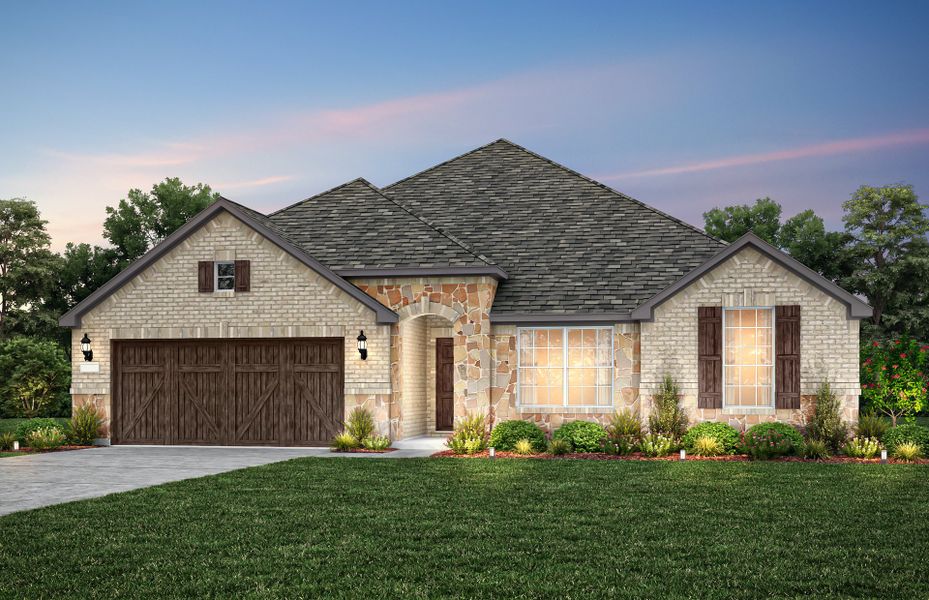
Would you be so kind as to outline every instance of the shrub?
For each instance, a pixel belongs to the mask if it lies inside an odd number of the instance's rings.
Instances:
[[[654,433],[650,433],[642,438],[640,445],[641,452],[648,456],[655,457],[661,457],[666,456],[672,452],[674,445],[674,440],[670,437],[665,435]]]
[[[817,390],[817,398],[814,410],[807,426],[807,434],[810,439],[821,440],[825,442],[832,451],[838,450],[845,442],[848,436],[848,430],[840,415],[841,408],[839,399],[832,390],[829,382],[823,382]]]
[[[12,450],[14,442],[17,441],[16,435],[11,432],[5,432],[2,434],[0,434],[0,450]]]
[[[842,450],[847,456],[855,458],[863,458],[867,459],[874,458],[880,451],[880,443],[875,438],[855,437],[845,443]]]
[[[70,412],[70,400],[69,391],[71,372],[70,364],[62,348],[56,342],[35,340],[30,338],[17,337],[0,344],[0,401],[7,416],[29,418],[41,416],[67,416]]]
[[[70,425],[70,437],[75,444],[82,445],[91,445],[99,435],[99,431],[102,424],[102,420],[95,406],[90,403],[84,403],[75,409],[73,412]]]
[[[606,435],[603,445],[604,451],[610,454],[626,455],[635,450],[641,438],[642,432],[642,425],[638,414],[628,410],[614,413],[610,422],[605,429]]]
[[[921,448],[918,444],[911,442],[903,442],[896,447],[893,453],[893,457],[907,462],[917,460],[923,456],[923,452]]]
[[[40,418],[42,417],[29,419],[18,424],[16,430],[16,438],[23,443],[26,443],[31,433],[39,429],[46,428],[58,428],[59,426],[57,421],[52,418]]]
[[[532,454],[535,448],[534,443],[527,439],[521,439],[514,444],[513,451],[518,454],[525,455]]]
[[[362,445],[365,449],[380,451],[385,450],[390,447],[390,438],[386,436],[372,435],[364,439]]]
[[[707,421],[698,424],[690,428],[681,440],[683,445],[687,451],[696,454],[696,450],[695,445],[697,440],[702,437],[710,437],[719,442],[722,447],[722,453],[729,454],[733,454],[738,450],[739,444],[739,434],[737,430],[726,423]]]
[[[456,454],[474,454],[485,450],[487,446],[487,434],[485,417],[479,414],[477,415],[467,415],[457,421],[453,435],[446,441],[446,445]]]
[[[563,439],[567,441],[575,452],[596,452],[601,450],[603,441],[606,436],[606,432],[604,428],[597,423],[586,421],[578,420],[565,423],[556,430],[553,435],[553,439]]]
[[[548,452],[553,455],[563,455],[569,453],[571,450],[571,446],[566,440],[562,439],[552,439],[549,443],[548,448]]]
[[[784,423],[772,422],[768,423],[761,423],[753,426],[746,431],[743,442],[744,449],[752,458],[763,460],[789,455],[802,446],[803,439],[799,432],[791,426]]]
[[[929,428],[913,424],[903,424],[889,429],[883,437],[883,441],[889,452],[893,453],[900,444],[907,443],[914,443],[919,446],[923,454],[929,453]]]
[[[630,436],[619,436],[611,438],[609,437],[603,441],[603,451],[608,454],[615,455],[626,455],[632,453],[639,445],[641,438],[634,438]]]
[[[357,449],[360,445],[357,439],[352,435],[346,432],[344,432],[335,436],[332,442],[332,448],[336,451],[344,452]]]
[[[863,344],[861,350],[862,363],[861,367],[862,399],[866,406],[891,418],[893,425],[897,424],[898,417],[911,418],[926,407],[929,388],[929,345],[922,345],[914,340],[904,338],[885,342],[874,341],[870,344]]]
[[[829,446],[823,440],[815,439],[808,439],[801,445],[797,451],[798,455],[802,456],[803,458],[817,460],[830,458],[831,454]]]
[[[872,412],[868,412],[860,416],[858,425],[856,429],[858,437],[869,437],[881,441],[890,426],[885,418]]]
[[[724,448],[722,443],[714,437],[708,435],[704,435],[697,438],[693,445],[693,454],[697,456],[716,456],[724,454]]]
[[[57,427],[43,427],[35,430],[30,433],[27,439],[28,446],[37,450],[44,450],[56,448],[65,444],[66,437],[62,430]]]
[[[650,433],[666,435],[674,440],[680,440],[686,432],[688,423],[686,412],[680,406],[680,390],[678,386],[670,375],[666,375],[658,391],[652,398],[653,410],[648,420]]]
[[[535,451],[543,451],[546,446],[545,434],[539,426],[532,422],[520,420],[511,420],[502,422],[495,426],[491,433],[489,445],[503,451],[513,450],[519,440],[526,439],[531,443]]]
[[[353,437],[360,444],[375,432],[376,428],[375,420],[371,411],[362,407],[356,407],[350,413],[348,419],[345,423],[345,432]]]

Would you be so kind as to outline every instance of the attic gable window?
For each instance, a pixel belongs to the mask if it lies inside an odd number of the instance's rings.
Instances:
[[[214,264],[214,289],[218,291],[228,290],[230,291],[235,290],[235,265],[234,261],[216,261]]]

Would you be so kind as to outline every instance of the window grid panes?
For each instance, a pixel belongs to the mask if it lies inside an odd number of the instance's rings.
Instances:
[[[234,290],[235,286],[235,266],[234,262],[215,262],[215,290]]]
[[[723,344],[724,398],[724,406],[733,407],[774,407],[774,347],[773,308],[740,308],[723,310],[724,338]]]
[[[592,407],[612,405],[613,358],[612,328],[534,328],[519,330],[518,345],[519,404],[523,406],[555,406]]]

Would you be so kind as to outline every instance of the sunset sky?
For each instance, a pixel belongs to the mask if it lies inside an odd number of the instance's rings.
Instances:
[[[38,202],[58,250],[68,241],[100,243],[105,206],[117,203],[131,187],[147,188],[168,176],[207,183],[227,197],[262,211],[271,211],[360,175],[381,186],[502,136],[699,226],[705,209],[770,196],[784,205],[787,216],[812,206],[834,227],[840,226],[841,204],[860,184],[912,183],[925,202],[929,191],[929,2],[468,2],[312,3],[311,2],[7,3],[0,19],[0,142],[0,198],[24,197]]]

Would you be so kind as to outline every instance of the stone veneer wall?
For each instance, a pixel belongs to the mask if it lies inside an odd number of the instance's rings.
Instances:
[[[101,366],[98,373],[80,372],[81,360],[74,360],[72,366],[72,397],[75,405],[94,402],[106,416],[104,437],[108,437],[110,406],[110,341],[115,339],[170,338],[345,337],[345,411],[357,405],[371,406],[383,418],[382,431],[386,433],[390,385],[390,326],[377,325],[372,311],[340,290],[230,214],[221,213],[83,317],[82,326],[72,331],[72,356],[81,357],[79,341],[85,331],[92,340],[95,361]],[[201,260],[231,260],[236,258],[251,260],[251,292],[240,293],[228,292],[198,293],[197,262]],[[355,338],[362,328],[368,337],[369,357],[366,361],[359,360]]]
[[[683,403],[693,422],[716,420],[728,422],[739,429],[762,421],[777,420],[803,426],[814,402],[817,386],[827,379],[842,401],[844,419],[850,422],[857,422],[859,387],[859,321],[847,319],[845,306],[753,249],[746,248],[671,298],[655,310],[655,321],[641,325],[642,365],[642,396],[649,399],[665,374],[671,374],[682,387]],[[753,413],[735,409],[697,409],[697,308],[701,306],[771,306],[776,305],[801,305],[801,408],[792,410],[766,410]]]

